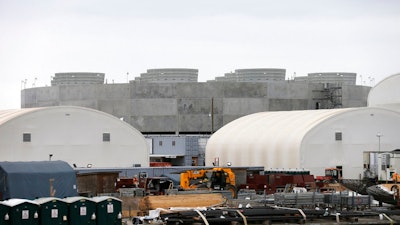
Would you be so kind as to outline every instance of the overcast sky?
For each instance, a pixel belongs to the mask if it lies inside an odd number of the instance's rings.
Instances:
[[[20,88],[50,86],[51,76],[58,72],[105,72],[107,82],[124,83],[151,68],[190,68],[199,69],[199,81],[203,82],[237,69],[252,68],[285,68],[287,77],[304,76],[312,72],[354,72],[358,74],[357,84],[372,85],[389,76],[400,72],[400,1],[393,0],[198,0],[136,0],[0,0],[0,109],[20,108]]]

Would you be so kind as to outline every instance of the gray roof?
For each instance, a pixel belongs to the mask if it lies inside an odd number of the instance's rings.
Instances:
[[[0,162],[0,188],[2,191],[2,199],[8,199],[12,198],[31,199],[53,196],[57,197],[77,196],[76,183],[76,176],[75,172],[69,164],[63,161],[43,161],[21,162],[7,162]]]
[[[33,174],[40,173],[54,174],[55,173],[69,173],[74,172],[74,171],[71,166],[67,163],[66,162],[57,160],[58,161],[43,161],[21,162],[0,162],[0,168],[6,172],[8,174],[17,174],[22,173],[26,174],[33,173]]]

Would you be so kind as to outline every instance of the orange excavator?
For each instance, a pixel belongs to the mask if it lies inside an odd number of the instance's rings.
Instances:
[[[184,190],[191,190],[206,189],[216,191],[220,191],[225,190],[230,191],[234,199],[237,195],[236,179],[235,174],[230,168],[226,168],[216,167],[217,168],[206,169],[192,170],[188,170],[180,173],[180,187]]]
[[[396,183],[400,182],[400,174],[399,174],[395,172],[395,173],[392,174],[392,178],[393,182],[397,182]]]

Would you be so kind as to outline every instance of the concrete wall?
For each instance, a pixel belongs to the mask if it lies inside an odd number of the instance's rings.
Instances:
[[[85,85],[67,85],[51,87],[40,87],[22,90],[21,95],[21,108],[63,105],[74,105],[92,108],[111,114],[129,123],[143,133],[166,133],[170,134],[183,133],[212,133],[228,123],[242,116],[257,112],[266,111],[297,110],[315,109],[316,102],[323,97],[323,92],[317,92],[324,89],[324,84],[310,84],[303,82],[284,81],[280,82],[257,83],[219,82],[195,83],[172,83],[168,84],[152,83],[131,82],[124,84]],[[342,107],[355,107],[366,106],[369,87],[357,86],[343,86],[342,95]],[[321,104],[322,108],[329,104]]]

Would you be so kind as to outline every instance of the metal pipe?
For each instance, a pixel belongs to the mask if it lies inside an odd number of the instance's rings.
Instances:
[[[195,212],[197,212],[203,220],[205,224],[205,225],[209,225],[209,224],[206,218],[199,210],[195,209]]]
[[[245,216],[238,210],[235,211],[243,218],[243,221],[244,225],[247,225],[247,220]]]
[[[296,210],[300,212],[300,213],[303,217],[304,221],[306,221],[306,216],[302,209],[298,208],[293,208],[283,207],[275,206],[273,207],[278,208],[290,210]]]

